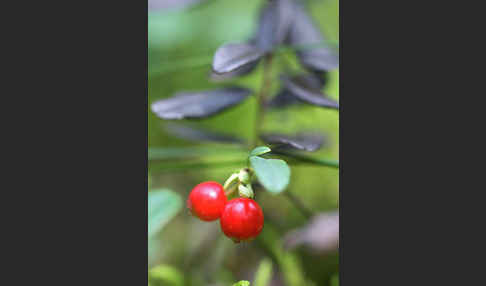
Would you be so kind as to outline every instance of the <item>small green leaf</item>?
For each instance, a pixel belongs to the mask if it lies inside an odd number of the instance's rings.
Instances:
[[[258,156],[272,151],[271,150],[269,147],[264,146],[260,146],[255,148],[250,152],[250,157],[253,156]]]
[[[255,275],[254,284],[254,286],[266,286],[269,284],[270,280],[272,277],[272,271],[273,269],[271,260],[267,258],[265,258],[260,264],[257,271]]]
[[[169,220],[173,218],[182,207],[182,201],[179,195],[169,190],[165,189],[159,189],[161,190],[150,191],[148,194],[148,234],[149,238],[153,237],[156,234],[166,225]]]
[[[255,156],[250,156],[250,163],[252,168],[253,168],[258,179],[265,189],[273,193],[280,193],[286,188],[289,183],[290,177],[290,169],[286,162],[282,160],[278,159],[266,159]]]
[[[250,282],[245,280],[242,280],[232,285],[233,286],[250,286]]]

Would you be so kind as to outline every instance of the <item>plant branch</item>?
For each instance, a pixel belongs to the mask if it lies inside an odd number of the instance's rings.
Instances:
[[[258,143],[258,138],[261,131],[261,127],[263,126],[264,115],[265,111],[265,104],[267,96],[271,89],[271,81],[272,79],[271,74],[272,58],[272,54],[267,54],[263,60],[263,78],[261,87],[259,92],[257,96],[257,107],[256,116],[254,124],[254,135],[252,143],[252,148],[256,147]]]
[[[299,154],[282,151],[276,150],[272,150],[272,153],[286,156],[292,158],[293,158],[301,162],[311,163],[317,165],[335,168],[339,168],[339,161],[330,159],[314,158]]]
[[[283,194],[288,198],[291,203],[295,206],[304,217],[308,219],[312,217],[313,216],[313,212],[306,207],[299,198],[290,192],[289,191],[285,191]]]

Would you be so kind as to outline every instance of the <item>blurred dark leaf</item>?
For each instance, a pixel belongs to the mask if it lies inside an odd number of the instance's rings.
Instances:
[[[277,133],[263,134],[259,136],[266,144],[277,145],[280,149],[281,147],[309,151],[315,151],[321,148],[324,141],[324,137],[320,134],[307,132],[309,133],[299,133],[295,135],[275,134]]]
[[[165,124],[165,126],[168,133],[176,137],[188,140],[197,141],[195,142],[204,141],[226,143],[243,144],[246,142],[242,139],[231,135],[216,132],[208,130],[198,127],[193,127],[183,124],[169,122]]]
[[[303,103],[294,96],[287,90],[284,89],[280,91],[265,104],[270,108],[281,108],[301,103]]]
[[[261,51],[254,46],[250,44],[243,43],[241,44],[226,44],[217,49],[213,58],[212,68],[215,73],[220,74],[228,73],[252,64],[258,61],[261,57],[263,55]]]
[[[305,74],[300,74],[293,77],[290,79],[294,82],[309,89],[320,91],[323,87],[324,86],[322,81],[314,74],[309,73],[309,74],[303,73]]]
[[[332,108],[335,109],[339,109],[339,104],[335,100],[325,97],[318,87],[321,86],[319,82],[311,77],[307,76],[299,76],[291,78],[287,76],[282,76],[281,78],[283,82],[284,87],[291,92],[292,95],[305,102],[311,104],[322,107]]]
[[[251,94],[251,90],[239,87],[230,87],[220,89],[194,92],[179,92],[173,97],[156,101],[151,106],[152,111],[159,117],[163,119],[203,118],[220,112],[242,102],[247,96]]]
[[[319,81],[321,89],[325,87],[329,79],[329,73],[325,71],[313,71],[312,73],[317,80]]]
[[[266,159],[256,156],[250,156],[250,164],[254,171],[258,180],[263,186],[266,190],[272,193],[280,193],[286,188],[289,183],[290,179],[290,169],[286,162],[282,160],[278,159]]]
[[[211,71],[210,78],[212,81],[217,82],[226,80],[232,78],[242,76],[248,74],[254,70],[257,66],[258,65],[258,61],[254,61],[254,62],[249,63],[233,71],[226,73],[223,74],[219,74],[213,71]]]
[[[313,218],[310,223],[303,227],[290,232],[284,238],[284,244],[286,249],[292,249],[301,245],[305,245],[315,251],[324,253],[337,250],[339,243],[339,213],[337,212],[321,213]]]
[[[205,0],[148,0],[148,10],[151,11],[173,10],[181,9],[190,7],[190,6],[203,2],[207,1]]]
[[[257,47],[266,52],[273,50],[277,46],[283,43],[288,33],[293,20],[294,5],[291,0],[274,0],[272,1],[265,1],[266,5],[261,12],[256,36],[254,40]]]
[[[302,103],[302,101],[295,96],[287,89],[283,88],[273,97],[267,102],[267,106],[271,108],[281,108]],[[316,89],[318,93],[324,87],[327,82],[328,78],[328,72],[312,72],[314,73],[304,74],[297,76],[305,85],[309,85],[312,89]]]
[[[325,40],[321,32],[303,7],[295,5],[294,16],[294,20],[289,32],[287,43],[293,46],[301,46],[303,47],[298,49],[297,54],[302,65],[312,70],[321,71],[331,70],[337,68],[339,64],[339,60],[337,54],[330,48],[323,46]]]

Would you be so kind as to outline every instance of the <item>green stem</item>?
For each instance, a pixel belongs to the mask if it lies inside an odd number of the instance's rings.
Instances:
[[[304,217],[308,219],[312,217],[313,216],[313,212],[306,207],[299,198],[287,190],[283,194],[288,198],[290,202],[294,204],[294,205],[301,213]]]
[[[317,165],[335,168],[339,168],[339,161],[330,159],[314,158],[299,154],[294,153],[290,153],[283,151],[277,151],[272,150],[272,153],[282,155],[299,160],[301,162],[311,163]]]
[[[257,95],[257,106],[256,117],[254,123],[254,135],[253,140],[251,145],[253,149],[257,146],[259,137],[263,123],[265,110],[264,111],[266,99],[271,89],[271,80],[272,80],[271,76],[272,56],[273,55],[269,54],[264,57],[263,62],[263,78],[261,87],[259,92]]]

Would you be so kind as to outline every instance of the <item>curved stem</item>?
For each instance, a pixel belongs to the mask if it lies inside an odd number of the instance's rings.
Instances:
[[[229,189],[225,191],[226,198],[227,197],[228,197],[233,193],[234,193],[235,190],[238,189],[239,183],[235,184]]]

